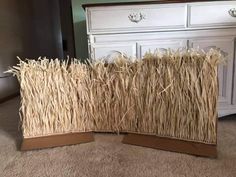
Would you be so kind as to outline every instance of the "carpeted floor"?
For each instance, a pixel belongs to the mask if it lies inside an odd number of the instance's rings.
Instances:
[[[18,118],[19,98],[16,98],[0,105],[0,177],[68,177],[126,177],[205,177],[236,177],[236,115],[219,120],[218,131],[218,159],[211,159],[176,153],[140,147],[121,144],[122,136],[107,134],[95,134],[95,142],[86,144],[40,150],[24,152],[19,152],[20,138],[20,134],[18,130]]]

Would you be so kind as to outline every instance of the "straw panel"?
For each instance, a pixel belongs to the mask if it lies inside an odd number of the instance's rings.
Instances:
[[[207,53],[200,51],[171,51],[169,50],[165,53],[154,52],[146,54],[142,60],[134,60],[123,58],[116,58],[113,63],[108,63],[104,61],[90,61],[85,64],[75,59],[70,62],[55,60],[44,59],[20,61],[18,65],[12,68],[8,71],[16,75],[20,83],[21,91],[21,106],[20,110],[21,120],[21,125],[24,137],[32,137],[49,135],[61,133],[94,131],[99,132],[133,132],[143,134],[147,134],[213,144],[216,143],[217,98],[218,92],[217,69],[218,64],[222,61],[221,53],[212,49]]]

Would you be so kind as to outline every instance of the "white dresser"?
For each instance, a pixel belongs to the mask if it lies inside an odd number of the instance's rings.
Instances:
[[[236,49],[235,45],[236,33],[236,1],[209,1],[199,2],[187,0],[183,3],[171,1],[139,2],[133,3],[87,4],[83,5],[86,11],[87,30],[89,50],[89,56],[94,59],[101,58],[111,59],[117,55],[125,55],[139,58],[143,56],[147,51],[156,49],[165,50],[169,48],[175,49],[183,47],[190,48],[201,48],[205,50],[212,48],[219,48],[228,60],[227,64],[219,66],[219,100],[218,109],[219,116],[222,116],[236,113],[236,100],[235,53]]]

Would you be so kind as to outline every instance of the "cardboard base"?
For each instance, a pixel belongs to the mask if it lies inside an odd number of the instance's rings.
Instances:
[[[90,142],[93,141],[94,141],[93,133],[91,132],[86,132],[84,133],[71,133],[55,135],[45,136],[41,137],[29,138],[24,138],[21,146],[21,150],[31,150],[45,148],[55,147],[60,146],[77,144]]]
[[[124,136],[124,138],[122,142],[125,144],[129,144],[134,145],[141,146],[158,149],[176,152],[185,153],[194,155],[201,156],[216,158],[217,156],[217,149],[216,145],[210,144],[200,143],[191,141],[187,141],[162,137],[155,136],[151,135],[147,135],[135,134],[131,133]]]

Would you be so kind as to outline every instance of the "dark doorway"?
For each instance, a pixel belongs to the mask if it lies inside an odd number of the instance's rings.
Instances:
[[[61,28],[62,37],[63,51],[64,58],[66,58],[68,55],[70,58],[74,58],[75,56],[75,50],[74,33],[73,20],[72,11],[71,0],[59,0],[60,10]]]
[[[30,45],[30,50],[27,52],[25,57],[35,58],[36,60],[39,56],[43,57],[45,56],[49,58],[66,58],[67,56],[71,57],[75,57],[73,23],[71,5],[71,0],[26,0],[28,3],[25,8],[28,12],[30,17],[26,23],[29,29],[28,41]]]

